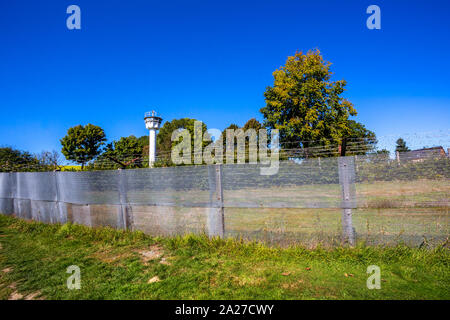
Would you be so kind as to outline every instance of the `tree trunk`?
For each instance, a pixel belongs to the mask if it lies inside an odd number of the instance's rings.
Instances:
[[[340,156],[342,156],[342,157],[346,155],[346,149],[347,139],[345,138],[343,138],[340,146],[341,147],[340,150]]]

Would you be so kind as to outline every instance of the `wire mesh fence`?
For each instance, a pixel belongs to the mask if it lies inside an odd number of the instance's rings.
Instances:
[[[51,223],[71,222],[91,226],[109,226],[123,229],[140,230],[153,235],[174,235],[190,233],[205,233],[211,236],[234,237],[260,241],[276,245],[299,243],[309,246],[334,246],[346,241],[351,243],[363,241],[369,244],[396,244],[401,242],[415,246],[443,243],[450,235],[450,158],[440,155],[403,161],[380,154],[340,157],[295,158],[278,162],[277,174],[261,176],[261,169],[268,165],[257,163],[187,166],[77,172],[0,172],[0,213]]]

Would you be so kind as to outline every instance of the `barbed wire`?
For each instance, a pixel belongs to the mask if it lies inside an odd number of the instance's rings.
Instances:
[[[345,154],[350,155],[357,155],[376,154],[380,149],[379,142],[402,136],[410,145],[419,145],[424,142],[434,146],[450,146],[450,130],[446,131],[441,130],[422,133],[414,133],[398,135],[388,135],[375,138],[361,138],[351,137],[346,139]],[[341,144],[336,141],[312,140],[291,140],[278,142],[276,147],[281,159],[298,158],[333,157],[342,155]],[[140,168],[148,166],[149,158],[148,154],[138,153],[118,154],[114,151],[102,154],[84,165],[84,169],[89,170],[127,168]],[[13,164],[8,162],[0,163],[0,171],[42,171],[79,170],[79,165],[69,161],[63,161],[57,158],[57,163],[41,163],[36,157],[31,160],[17,160]],[[255,144],[249,141],[248,136],[241,145],[237,139],[231,144],[234,162],[240,157],[248,160],[255,152],[259,153],[261,149],[257,138]],[[172,160],[173,150],[157,150],[156,165],[166,166],[173,165]],[[222,160],[227,160],[230,155],[225,141],[214,141],[210,147],[212,151],[212,157],[216,156],[215,147],[222,147]],[[191,145],[190,155],[191,159],[204,155],[205,145],[199,150]],[[270,142],[262,149],[272,152]],[[220,156],[220,152],[216,155]]]

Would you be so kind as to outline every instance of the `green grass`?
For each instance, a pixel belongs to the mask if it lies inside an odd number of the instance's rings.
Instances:
[[[447,248],[420,249],[401,246],[391,247],[367,247],[360,245],[355,248],[316,249],[312,250],[296,247],[283,249],[266,247],[260,244],[231,240],[209,239],[204,236],[190,236],[166,238],[152,238],[140,232],[129,232],[114,230],[110,228],[91,228],[70,224],[62,225],[48,225],[36,222],[28,222],[0,214],[0,299],[7,299],[20,293],[24,297],[32,293],[44,299],[450,299],[450,254]],[[381,269],[381,290],[369,290],[366,286],[367,275],[366,270],[369,265],[378,265]],[[68,275],[65,268],[74,264],[81,268],[81,290],[68,290],[66,286]],[[151,251],[156,259],[144,261],[142,253]],[[147,283],[154,276],[160,278],[159,282]]]

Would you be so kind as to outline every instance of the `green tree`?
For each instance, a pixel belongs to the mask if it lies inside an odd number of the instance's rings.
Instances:
[[[15,149],[11,147],[2,147],[0,150],[0,172],[28,171],[38,171],[40,168],[40,164],[38,159],[28,152],[23,151]]]
[[[257,142],[255,151],[258,152],[258,144],[259,130],[263,128],[262,124],[257,120],[255,118],[251,118],[246,122],[242,128],[235,124],[231,124],[226,128],[222,132],[220,139],[222,139],[224,160],[225,161],[226,152],[226,148],[227,130],[231,129],[234,130],[242,129],[244,134],[246,134],[244,138],[245,144],[244,143],[245,151],[245,159],[246,163],[249,159],[250,145],[250,136],[247,130],[251,129],[255,130],[256,134],[256,142]],[[234,161],[237,162],[238,148],[238,139],[236,135],[233,142],[234,154]]]
[[[232,123],[222,131],[219,137],[215,142],[216,144],[220,144],[221,141],[222,145],[222,152],[223,162],[227,161],[226,160],[226,143],[227,135],[226,133],[228,129],[237,130],[241,128],[236,124]],[[235,138],[234,144],[235,156],[236,154],[237,142]]]
[[[123,137],[119,140],[114,142],[114,144],[115,150],[118,155],[122,157],[131,157],[142,156],[143,149],[146,141],[148,146],[148,138],[144,140],[143,139],[139,139],[132,135],[128,137]]]
[[[374,132],[366,129],[364,125],[360,123],[353,120],[348,120],[348,132],[344,136],[347,140],[346,146],[347,150],[346,155],[363,155],[373,151],[375,149],[377,142],[376,136]]]
[[[118,140],[106,145],[104,152],[96,159],[96,167],[104,168],[107,169],[121,167],[121,168],[132,167],[142,167],[146,162],[142,160],[145,159],[144,150],[148,144],[148,136],[143,136],[138,138],[133,135],[126,137],[122,137]],[[148,147],[147,149],[147,156],[148,154]]]
[[[62,147],[62,154],[67,158],[65,159],[79,163],[83,170],[86,163],[92,160],[99,155],[101,151],[100,148],[106,140],[105,134],[103,129],[97,126],[88,123],[86,126],[79,125],[71,128],[67,131],[67,135],[60,140]]]
[[[380,149],[382,150],[378,150],[377,149],[376,154],[381,155],[385,155],[389,156],[390,152],[389,150],[385,149]]]
[[[389,156],[390,154],[389,150],[385,149],[380,149],[382,150],[375,150],[369,154],[373,155],[375,155],[369,159],[373,163],[384,163],[388,162],[390,158]]]
[[[261,129],[263,128],[261,123],[257,120],[254,118],[253,118],[249,120],[244,124],[243,129],[245,131],[249,129],[253,129],[257,132]]]
[[[274,85],[268,87],[264,93],[266,105],[260,110],[264,117],[264,127],[280,129],[280,141],[290,148],[324,146],[340,142],[343,137],[350,134],[351,130],[348,120],[349,116],[355,116],[357,113],[351,102],[342,97],[346,84],[346,80],[331,81],[330,63],[324,60],[319,50],[315,50],[306,53],[298,52],[293,56],[288,57],[286,64],[278,69],[273,73],[274,79]]]
[[[219,139],[222,139],[222,141],[224,148],[226,147],[226,131],[230,129],[230,130],[237,130],[241,128],[237,125],[233,123],[231,124],[223,130]],[[225,149],[224,150],[225,153]]]
[[[234,124],[230,124],[227,128],[224,129],[222,133],[226,135],[226,131],[227,129],[231,129],[236,130],[240,128],[239,126],[233,123]]]
[[[167,164],[171,164],[171,157],[172,147],[182,141],[182,138],[178,141],[171,141],[172,133],[177,130],[181,130],[185,129],[188,130],[191,136],[191,140],[192,160],[194,153],[194,123],[199,120],[188,118],[183,118],[181,119],[175,119],[169,122],[165,122],[157,135],[157,153],[158,161]],[[202,125],[202,134],[203,136],[207,135],[207,127],[204,122]],[[203,148],[210,143],[207,141],[202,142],[202,148]]]
[[[242,129],[246,132],[250,129],[251,131],[251,129],[255,130],[256,134],[256,145],[254,146],[250,145],[251,141],[250,135],[247,134],[245,138],[245,144],[246,162],[250,160],[250,152],[255,152],[257,153],[259,149],[259,130],[263,128],[262,124],[257,120],[254,118],[250,118],[244,125]],[[254,150],[250,150],[253,146]]]
[[[396,147],[395,151],[402,152],[406,152],[411,150],[406,146],[406,142],[401,138],[399,138],[396,142]]]

